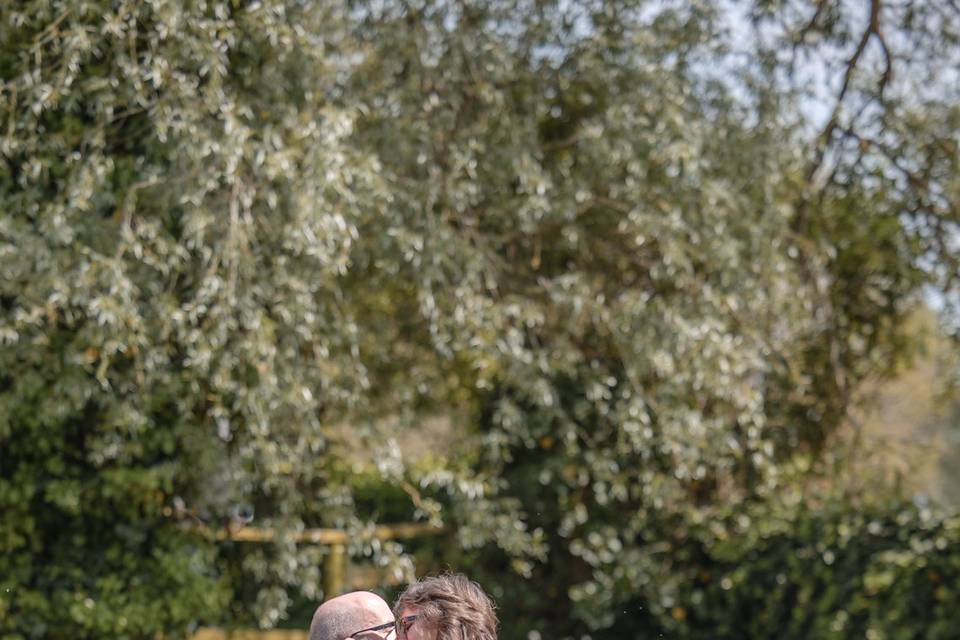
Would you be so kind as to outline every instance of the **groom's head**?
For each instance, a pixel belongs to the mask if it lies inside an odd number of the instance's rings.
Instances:
[[[366,591],[357,591],[333,598],[320,605],[315,613],[310,627],[309,640],[344,640],[351,638],[358,640],[380,640],[392,635],[394,618],[390,608],[380,596]]]

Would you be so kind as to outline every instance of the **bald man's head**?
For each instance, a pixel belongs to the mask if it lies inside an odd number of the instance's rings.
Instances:
[[[371,592],[359,591],[346,594],[330,599],[319,606],[313,617],[308,640],[345,640],[358,631],[393,622],[394,618],[390,606],[379,596]],[[386,637],[387,629],[378,634],[382,637]]]

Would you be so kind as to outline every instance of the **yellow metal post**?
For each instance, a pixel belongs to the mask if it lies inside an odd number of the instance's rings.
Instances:
[[[324,561],[323,579],[324,593],[324,598],[327,599],[339,595],[345,591],[346,578],[346,550],[344,544],[335,543],[330,545],[328,553]]]

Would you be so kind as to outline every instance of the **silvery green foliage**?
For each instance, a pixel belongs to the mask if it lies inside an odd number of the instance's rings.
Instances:
[[[0,439],[3,443],[4,578],[2,630],[32,636],[143,637],[158,629],[183,630],[187,621],[223,615],[223,581],[218,579],[209,544],[186,530],[199,520],[216,529],[243,503],[253,502],[260,526],[299,527],[307,507],[320,509],[338,493],[327,485],[322,424],[327,415],[342,416],[369,388],[369,379],[358,353],[357,324],[343,286],[361,217],[376,198],[375,161],[351,151],[346,143],[356,114],[333,104],[329,95],[350,51],[339,10],[296,2],[35,2],[7,5],[0,12],[3,75],[2,210],[0,221],[0,392]],[[275,595],[294,585],[317,598],[316,557],[281,540],[266,568],[248,560],[263,592],[257,615],[263,624],[275,624],[283,611]],[[189,568],[135,561],[172,547],[196,555]],[[332,507],[322,525],[356,526],[351,510]],[[170,563],[188,563],[185,553],[170,555]]]
[[[725,540],[750,523],[715,518],[721,507],[764,500],[792,481],[799,460],[824,452],[861,379],[885,371],[904,344],[898,321],[924,281],[948,286],[950,247],[938,229],[956,215],[956,114],[946,91],[913,102],[907,73],[870,109],[849,106],[851,96],[876,96],[875,55],[855,70],[832,127],[819,131],[805,117],[806,96],[785,52],[810,50],[830,62],[860,25],[850,3],[820,3],[830,9],[810,23],[803,3],[517,2],[357,2],[348,7],[290,0],[35,2],[1,10],[0,171],[0,439],[5,455],[0,481],[3,580],[18,592],[0,599],[0,629],[27,636],[136,637],[223,615],[230,584],[219,572],[233,555],[187,530],[201,520],[216,527],[250,502],[258,524],[288,532],[304,526],[359,527],[380,515],[355,503],[351,470],[327,436],[345,424],[387,429],[363,463],[413,498],[414,515],[455,525],[460,547],[500,551],[515,571],[558,587],[578,619],[600,630],[616,623],[621,604],[641,601],[654,618],[669,619],[685,569],[674,551],[692,527]],[[318,553],[281,537],[277,544],[242,554],[244,575],[256,585],[256,621],[268,627],[282,618],[295,588],[318,599]],[[410,465],[389,437],[437,414],[458,416],[458,449]],[[398,547],[358,539],[351,551],[403,569]],[[918,20],[919,43],[949,43],[952,31]],[[748,37],[750,20],[780,20],[768,39]],[[741,12],[741,31],[725,32],[726,8]]]
[[[517,25],[506,7],[458,8],[430,4],[405,9],[396,16],[370,15],[371,37],[383,38],[382,25],[396,21],[395,41],[354,78],[358,85],[377,87],[357,136],[385,160],[382,175],[396,200],[395,213],[375,228],[391,247],[379,261],[383,280],[398,278],[416,297],[411,310],[424,318],[434,350],[482,391],[510,385],[523,403],[556,420],[550,435],[573,455],[589,444],[576,412],[595,412],[617,428],[595,442],[611,455],[665,456],[671,460],[663,491],[745,464],[761,469],[764,482],[775,483],[764,435],[763,385],[775,354],[788,353],[799,337],[815,328],[803,309],[805,285],[789,255],[791,207],[783,198],[800,160],[782,150],[772,121],[748,128],[741,123],[757,115],[718,86],[699,87],[687,61],[669,66],[661,44],[639,22],[630,25],[630,7],[609,8],[609,27],[561,41],[550,24]],[[503,399],[483,442],[490,461],[508,461],[513,446],[537,446],[541,436],[514,402]],[[713,43],[686,23],[674,27],[687,56],[712,55]],[[563,379],[576,379],[583,406],[565,407]],[[525,28],[516,43],[504,34],[514,27]],[[653,490],[652,476],[635,490]],[[742,436],[731,436],[730,426],[739,424]],[[739,156],[731,142],[752,152]]]

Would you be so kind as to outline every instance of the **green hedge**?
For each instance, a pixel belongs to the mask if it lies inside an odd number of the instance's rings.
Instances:
[[[783,510],[752,519],[743,535],[703,550],[703,565],[696,580],[686,581],[676,594],[680,609],[673,609],[669,626],[689,637],[770,638],[870,638],[875,639],[956,638],[960,632],[957,607],[960,603],[960,519],[936,514],[932,509],[902,502],[858,507],[838,500],[816,509]]]

